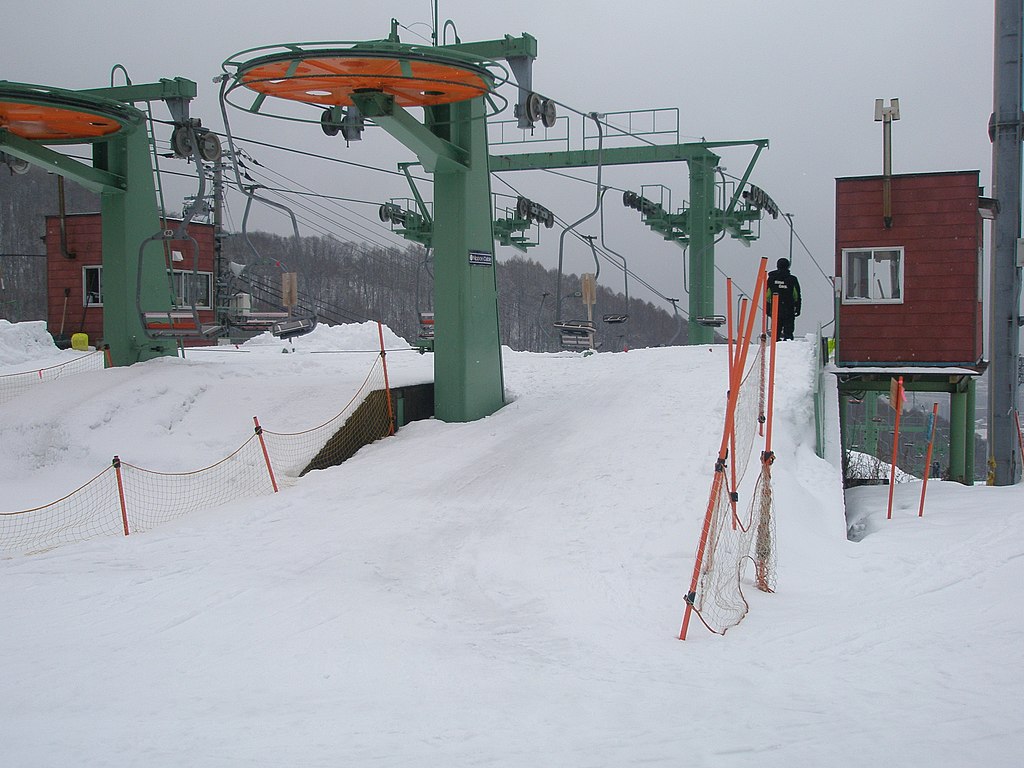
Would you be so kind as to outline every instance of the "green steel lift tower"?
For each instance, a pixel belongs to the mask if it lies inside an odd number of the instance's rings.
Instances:
[[[259,113],[268,96],[323,107],[320,125],[329,136],[341,132],[348,141],[358,139],[367,118],[411,149],[426,172],[433,175],[434,212],[430,238],[434,250],[435,300],[435,416],[443,421],[461,422],[479,419],[499,409],[505,403],[499,332],[486,117],[492,108],[488,97],[502,77],[495,60],[506,59],[522,85],[536,52],[536,41],[528,35],[486,42],[435,46],[401,44],[394,21],[388,40],[351,43],[291,44],[243,51],[225,62],[224,101],[253,113]],[[241,87],[258,93],[254,101],[243,107],[232,94]],[[423,122],[407,110],[423,107]]]
[[[101,195],[104,311],[104,342],[109,345],[113,364],[125,365],[163,355],[177,354],[173,339],[148,336],[138,306],[169,312],[172,308],[164,262],[154,258],[140,268],[138,255],[141,244],[161,230],[146,115],[131,102],[164,100],[170,107],[176,124],[186,124],[189,101],[196,96],[196,83],[182,78],[161,80],[157,83],[74,91],[36,85],[0,81],[0,152],[41,167],[72,180]],[[89,144],[93,152],[91,165],[52,149],[48,145],[75,145]]]
[[[359,140],[367,119],[385,130],[414,152],[420,165],[433,176],[433,217],[427,215],[417,192],[418,213],[410,212],[418,226],[393,204],[381,206],[381,220],[400,218],[406,237],[433,246],[435,267],[434,336],[435,372],[435,416],[446,421],[471,421],[491,414],[504,404],[494,253],[495,229],[491,207],[490,172],[500,171],[682,161],[690,166],[690,206],[683,214],[664,214],[675,239],[689,244],[692,280],[690,339],[693,344],[713,341],[713,329],[698,321],[714,314],[714,243],[722,232],[746,241],[756,238],[747,226],[761,215],[762,207],[740,196],[756,160],[768,141],[714,142],[489,157],[487,118],[498,111],[490,94],[513,75],[519,90],[515,111],[519,128],[530,129],[539,120],[548,128],[555,122],[554,103],[532,91],[532,64],[537,54],[537,41],[528,34],[481,42],[423,46],[401,43],[394,20],[387,40],[352,42],[294,43],[243,50],[223,62],[222,102],[250,113],[292,119],[287,109],[277,113],[263,110],[267,99],[322,107],[319,124],[327,135],[342,134],[346,141]],[[717,147],[752,145],[756,151],[731,200],[716,208]],[[407,111],[411,108],[423,108],[423,121]],[[527,215],[513,225],[528,225]],[[256,94],[242,103],[241,94]],[[549,213],[544,225],[554,223]]]

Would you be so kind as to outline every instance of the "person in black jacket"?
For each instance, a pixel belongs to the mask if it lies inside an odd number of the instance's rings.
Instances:
[[[776,340],[793,340],[795,318],[800,315],[801,307],[801,295],[799,281],[790,271],[790,261],[785,258],[780,258],[777,263],[777,269],[770,271],[767,277],[767,311],[770,317],[773,296],[779,296],[777,322],[774,331]]]

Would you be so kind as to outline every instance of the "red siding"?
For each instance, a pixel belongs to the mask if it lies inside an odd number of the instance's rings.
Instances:
[[[103,338],[103,307],[84,307],[83,267],[102,264],[102,222],[99,214],[76,214],[65,217],[65,236],[69,258],[61,252],[60,217],[50,215],[46,219],[46,234],[48,297],[48,330],[55,337],[70,337],[73,333],[86,332],[92,344],[98,344]],[[214,227],[206,224],[189,224],[189,234],[197,241],[199,248],[199,271],[214,272]],[[183,253],[183,261],[174,263],[174,269],[180,270],[193,269],[194,246],[188,241],[170,241],[170,249]],[[211,310],[199,312],[202,322],[213,322],[215,313]]]
[[[978,248],[981,244],[981,219],[978,210],[978,171],[892,176],[892,228],[884,228],[881,177],[836,179],[836,275],[842,275],[842,251],[849,248],[904,247],[903,304],[840,304],[838,363],[974,364],[982,358],[982,310],[979,300]]]
[[[83,266],[102,264],[102,238],[100,218],[97,214],[67,216],[65,220],[66,257],[61,251],[60,217],[47,217],[45,239],[47,254],[48,331],[55,337],[69,337],[74,333],[83,332],[88,334],[92,344],[102,339],[102,307],[84,307]]]

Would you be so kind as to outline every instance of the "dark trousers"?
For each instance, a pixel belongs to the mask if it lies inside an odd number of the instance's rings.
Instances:
[[[775,331],[775,336],[776,340],[793,340],[794,334],[795,317],[792,311],[785,311],[780,306]]]

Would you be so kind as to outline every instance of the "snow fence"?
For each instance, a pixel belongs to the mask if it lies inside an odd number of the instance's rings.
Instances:
[[[70,360],[48,367],[22,372],[0,375],[0,405],[22,394],[40,384],[72,375],[105,369],[106,355],[104,351],[98,350],[93,352],[83,354]]]
[[[0,512],[0,553],[32,553],[101,536],[136,534],[199,510],[279,491],[278,478],[298,478],[310,470],[336,465],[353,455],[359,448],[394,432],[393,407],[387,385],[385,357],[382,353],[374,362],[361,386],[341,411],[326,422],[306,430],[290,433],[265,430],[254,416],[254,434],[227,457],[207,467],[184,473],[166,473],[133,465],[115,456],[109,466],[82,486],[61,499],[35,508],[13,512]]]

